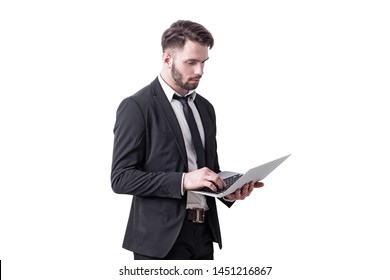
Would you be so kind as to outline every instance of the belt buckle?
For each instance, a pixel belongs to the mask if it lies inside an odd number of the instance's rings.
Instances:
[[[193,211],[194,209],[196,214],[193,220],[191,221],[194,223],[204,223],[205,219],[205,210],[201,208],[194,208]]]

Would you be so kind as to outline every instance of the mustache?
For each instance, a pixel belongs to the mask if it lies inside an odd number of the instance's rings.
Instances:
[[[202,75],[197,75],[197,76],[189,78],[189,80],[197,80],[202,78]]]

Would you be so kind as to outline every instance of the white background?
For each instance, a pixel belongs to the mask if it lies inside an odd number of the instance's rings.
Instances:
[[[215,261],[207,266],[273,266],[269,279],[389,279],[389,162],[390,152],[389,121],[390,27],[390,10],[385,1],[165,1],[0,1],[0,120],[1,124],[0,167],[0,255],[4,279],[130,279],[117,274],[120,267],[136,267],[131,253],[121,247],[132,197],[113,194],[110,185],[110,173],[115,113],[120,101],[152,81],[161,69],[160,35],[176,19],[189,19],[202,23],[214,34],[215,42],[198,92],[213,102],[217,113],[220,166],[225,170],[245,171],[250,167],[290,153],[291,157],[264,181],[266,186],[229,210],[219,203],[224,248],[215,252]]]

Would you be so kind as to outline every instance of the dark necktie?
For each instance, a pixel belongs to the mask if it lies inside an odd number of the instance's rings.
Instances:
[[[197,125],[192,111],[188,103],[188,98],[192,95],[188,95],[184,97],[180,97],[175,94],[174,94],[173,98],[181,102],[183,109],[184,114],[188,124],[191,134],[193,143],[195,148],[197,159],[197,164],[198,168],[204,167],[206,163],[205,160],[205,154],[201,140],[201,139]]]

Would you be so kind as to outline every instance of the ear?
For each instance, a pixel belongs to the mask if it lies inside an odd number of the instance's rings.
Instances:
[[[162,57],[163,63],[166,67],[171,68],[173,61],[173,60],[172,56],[168,53],[163,53]]]

